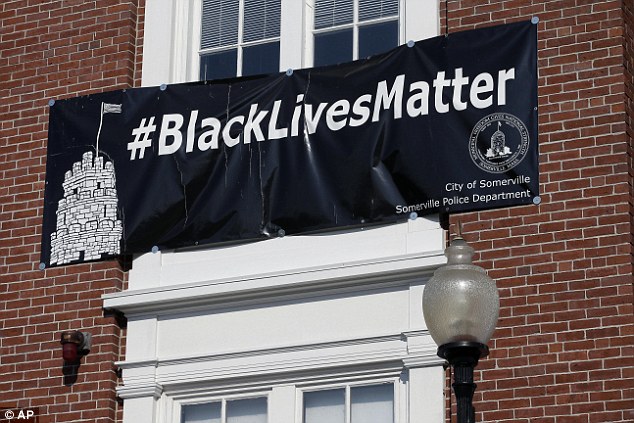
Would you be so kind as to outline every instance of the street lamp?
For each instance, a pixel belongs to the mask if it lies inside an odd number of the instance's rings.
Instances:
[[[447,360],[454,370],[454,381],[452,385],[457,401],[457,411],[458,423],[475,423],[475,411],[472,404],[473,396],[477,384],[473,383],[473,371],[480,358],[489,354],[487,343],[490,339],[497,323],[499,311],[499,297],[496,284],[481,267],[472,264],[473,250],[460,235],[453,240],[445,251],[447,264],[437,269],[424,288],[423,299],[423,313],[430,334],[438,346],[437,355]]]

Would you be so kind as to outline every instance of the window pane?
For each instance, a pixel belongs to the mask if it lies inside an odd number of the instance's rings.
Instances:
[[[266,43],[243,48],[243,56],[242,75],[244,76],[260,74],[275,73],[279,72],[279,42],[274,42],[270,43]]]
[[[383,53],[397,46],[398,44],[398,21],[392,21],[383,23],[370,25],[366,25],[359,27],[359,58],[365,58],[379,53]]]
[[[303,394],[304,410],[304,418],[303,423],[345,423],[345,389],[336,389],[323,391],[307,392]]]
[[[237,50],[235,49],[202,55],[200,59],[200,80],[208,80],[224,78],[235,77],[237,73]]]
[[[392,423],[394,420],[394,400],[393,396],[394,392],[394,388],[392,384],[383,384],[381,385],[355,387],[351,388],[351,423]]]
[[[202,404],[182,405],[181,412],[181,423],[221,423],[221,403],[206,403]]]
[[[267,423],[267,398],[255,398],[253,399],[235,400],[227,402],[226,421],[228,423]]]
[[[352,60],[353,48],[352,50],[353,34],[352,29],[347,29],[320,34],[316,34],[314,38],[314,66],[320,66],[347,62]]]
[[[279,37],[280,33],[280,26],[281,4],[281,0],[245,0],[244,13],[244,28],[243,41],[248,42],[260,40],[268,38]]]
[[[239,2],[234,0],[203,0],[202,7],[201,47],[202,49],[232,45],[237,43],[239,12]]]
[[[380,18],[394,16],[398,16],[398,0],[359,0],[359,21],[363,21]]]
[[[319,29],[331,27],[338,25],[353,23],[353,0],[315,0],[315,21],[314,28]]]

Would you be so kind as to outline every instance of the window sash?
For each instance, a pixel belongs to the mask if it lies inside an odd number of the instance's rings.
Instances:
[[[203,56],[229,52],[236,49],[236,72],[231,76],[243,76],[244,49],[260,45],[275,43],[279,46],[281,18],[281,0],[202,0],[201,27],[200,46],[198,55],[199,59],[199,74],[202,80],[205,73],[203,67]],[[279,62],[274,70],[279,70]]]
[[[233,398],[224,398],[207,402],[187,404],[181,404],[181,414],[180,423],[268,423],[268,401],[266,396],[261,397]]]
[[[329,33],[352,28],[352,56],[341,61],[356,60],[360,58],[359,51],[359,34],[360,28],[369,28],[373,25],[396,21],[400,28],[399,0],[315,0],[315,13],[313,21],[313,61],[317,54],[322,55],[315,51],[317,46],[315,41],[316,37],[322,36]],[[400,29],[397,29],[397,46],[399,41]],[[336,15],[338,13],[344,16],[338,19]]]
[[[398,18],[399,12],[399,0],[359,0],[358,13],[358,21],[361,22],[383,18]]]
[[[281,2],[278,0],[244,0],[243,27],[243,42],[246,43],[254,41],[269,39],[279,39],[280,35],[281,17]]]
[[[234,0],[203,0],[202,2],[200,50],[222,47],[225,47],[234,44],[238,44],[239,27],[240,17],[240,4],[243,2],[237,2]]]
[[[301,396],[302,400],[301,411],[302,418],[301,423],[396,423],[396,407],[398,403],[396,392],[397,383],[389,382],[384,383],[349,385],[317,390],[304,390]],[[375,396],[378,400],[372,402],[372,391],[380,396]]]

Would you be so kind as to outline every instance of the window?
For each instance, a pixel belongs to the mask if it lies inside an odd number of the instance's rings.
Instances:
[[[225,400],[195,404],[183,405],[181,409],[181,423],[267,423],[267,399],[263,397],[256,398]]]
[[[254,393],[247,394],[239,391],[224,391],[220,395],[200,396],[200,392],[195,392],[193,398],[187,391],[177,394],[166,402],[164,408],[165,414],[174,416],[160,421],[185,423],[275,423],[279,421],[298,423],[395,423],[408,421],[407,398],[408,387],[397,378],[389,377],[371,380],[352,380],[321,383],[300,386],[293,384],[287,384],[268,387],[267,393]],[[437,395],[438,409],[442,409],[442,391]],[[442,384],[444,379],[438,378],[438,386]]]
[[[394,384],[390,383],[362,386],[348,386],[341,388],[308,392],[303,393],[303,423],[394,423]]]
[[[278,72],[280,57],[280,32],[281,0],[202,0],[199,78],[204,80]]]
[[[418,40],[439,35],[439,3],[435,0],[180,0],[146,0],[142,78],[142,86],[156,86],[166,83],[173,83],[273,72],[310,67],[320,64],[344,62],[386,51],[408,40]],[[347,44],[336,43],[328,44],[328,36],[345,38]],[[314,61],[314,46],[317,42],[317,61]],[[316,11],[320,15],[315,22]]]
[[[363,58],[390,50],[399,44],[399,0],[315,0],[314,15],[313,47],[314,51],[314,66],[340,63]]]

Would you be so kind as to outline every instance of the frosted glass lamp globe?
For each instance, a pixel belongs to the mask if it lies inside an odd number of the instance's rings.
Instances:
[[[423,313],[430,334],[438,346],[454,343],[478,343],[486,346],[494,331],[497,323],[499,311],[499,297],[496,284],[481,267],[472,264],[472,258],[474,250],[459,236],[453,240],[445,252],[448,262],[436,270],[434,274],[424,287],[423,298]]]

